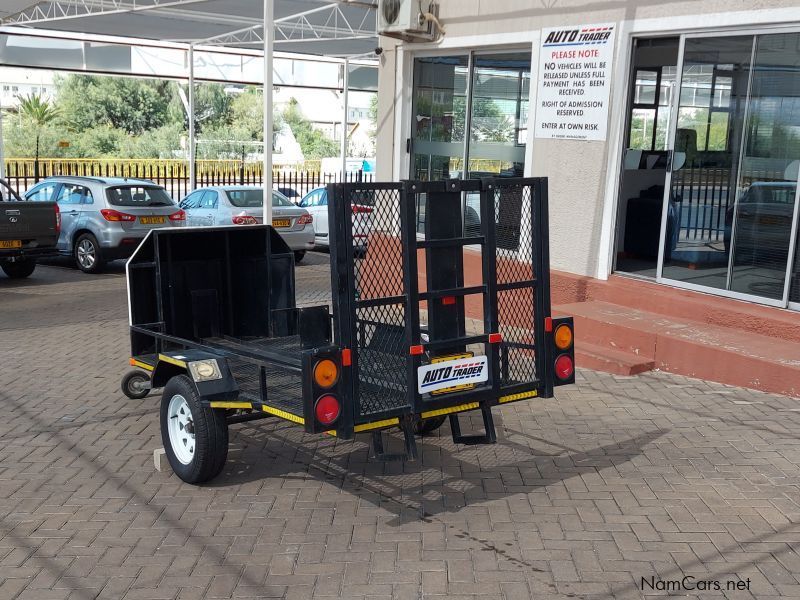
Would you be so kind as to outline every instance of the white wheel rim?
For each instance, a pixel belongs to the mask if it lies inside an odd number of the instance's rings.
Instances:
[[[181,464],[187,465],[191,463],[194,457],[195,445],[195,437],[191,412],[188,404],[183,396],[179,395],[174,395],[170,401],[168,408],[168,431],[170,444],[175,455]]]
[[[84,239],[79,244],[77,250],[78,260],[81,265],[86,268],[91,268],[95,262],[95,249],[93,244],[88,239]]]

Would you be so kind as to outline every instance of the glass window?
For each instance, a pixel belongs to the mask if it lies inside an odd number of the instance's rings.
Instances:
[[[88,188],[76,184],[64,183],[60,189],[56,201],[60,204],[74,204],[91,203],[91,193]]]
[[[53,201],[53,195],[58,184],[54,182],[47,182],[38,185],[29,190],[25,197],[26,200],[31,201]]]
[[[135,207],[146,207],[169,206],[175,205],[172,200],[163,188],[152,186],[118,186],[107,188],[106,193],[109,204],[114,206]]]
[[[200,200],[199,204],[199,208],[204,209],[216,209],[218,202],[218,192],[211,190],[207,190],[204,194]]]
[[[412,163],[414,170],[413,178],[423,180],[436,180],[460,178],[462,174],[466,120],[468,64],[468,56],[418,58],[415,62],[412,135],[415,159]],[[420,161],[415,157],[426,157]]]
[[[204,193],[203,191],[195,191],[187,196],[181,201],[180,206],[183,209],[193,209],[198,208],[200,200]]]
[[[245,188],[247,189],[229,190],[226,192],[229,200],[232,206],[240,208],[257,208],[263,206],[263,190],[255,188]],[[279,192],[273,190],[272,197],[272,207],[291,207],[295,206],[291,201]]]
[[[747,118],[744,128],[744,148],[736,187],[738,198],[734,208],[730,209],[728,215],[730,231],[726,240],[731,253],[730,268],[730,290],[775,299],[783,299],[795,205],[800,147],[800,33],[757,36]],[[794,264],[794,278],[798,272],[798,265]]]

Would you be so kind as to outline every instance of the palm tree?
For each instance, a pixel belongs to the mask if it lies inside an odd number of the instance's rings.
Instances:
[[[59,115],[59,110],[50,102],[38,94],[32,93],[26,96],[18,96],[19,102],[18,110],[20,114],[34,125],[36,136],[34,174],[35,183],[39,181],[39,150],[41,133],[43,128],[54,121]]]

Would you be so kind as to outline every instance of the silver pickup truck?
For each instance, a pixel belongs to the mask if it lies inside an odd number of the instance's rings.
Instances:
[[[36,258],[57,255],[56,244],[59,235],[61,220],[58,205],[54,202],[26,202],[21,200],[19,196],[4,180],[0,179],[0,267],[9,278],[16,279],[28,277],[32,274],[36,266]]]

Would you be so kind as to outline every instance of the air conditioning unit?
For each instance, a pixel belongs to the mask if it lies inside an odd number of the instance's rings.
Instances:
[[[434,24],[425,15],[436,15],[436,3],[432,0],[379,0],[378,9],[378,34],[410,41],[428,41],[436,38]]]

